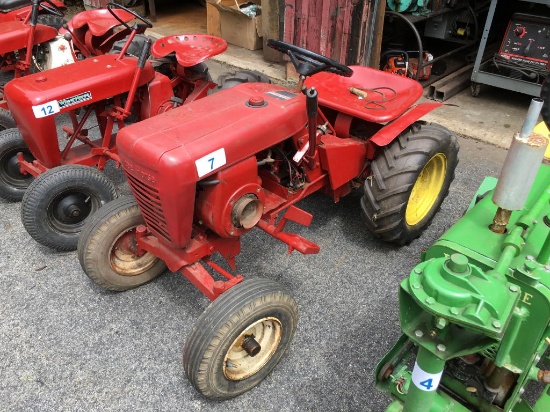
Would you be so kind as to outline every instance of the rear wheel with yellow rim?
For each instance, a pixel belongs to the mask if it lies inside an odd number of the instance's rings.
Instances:
[[[390,144],[382,149],[379,156],[371,163],[371,174],[365,183],[364,194],[361,200],[362,217],[370,231],[383,240],[400,245],[407,244],[419,236],[428,227],[447,194],[458,162],[458,145],[456,137],[447,129],[439,125],[416,122]]]

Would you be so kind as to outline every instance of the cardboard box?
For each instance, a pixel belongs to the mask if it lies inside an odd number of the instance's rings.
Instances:
[[[218,9],[220,16],[221,37],[225,39],[228,43],[236,45],[247,49],[254,50],[261,49],[263,46],[262,36],[263,36],[261,15],[250,17],[240,11],[239,6],[241,4],[249,2],[260,5],[262,0],[209,0],[207,1]]]

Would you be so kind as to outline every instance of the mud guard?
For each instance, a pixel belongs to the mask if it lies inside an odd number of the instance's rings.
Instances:
[[[416,105],[395,120],[389,123],[384,127],[372,136],[369,140],[370,143],[380,147],[386,146],[390,143],[402,132],[413,123],[428,113],[444,104],[437,102],[427,102]]]

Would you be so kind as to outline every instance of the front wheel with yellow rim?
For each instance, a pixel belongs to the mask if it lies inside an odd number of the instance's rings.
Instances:
[[[134,288],[152,280],[164,272],[166,268],[165,262],[148,252],[138,250],[137,246],[136,231],[137,226],[145,224],[135,200],[131,197],[122,197],[112,201],[92,215],[83,227],[77,247],[78,257],[82,268],[88,277],[98,285],[106,289],[116,291],[122,291]]]
[[[365,183],[364,192],[361,202],[363,220],[371,232],[383,240],[400,245],[407,244],[419,236],[428,227],[447,194],[458,162],[458,145],[456,137],[447,129],[439,125],[417,122],[410,127],[387,146],[381,149],[379,155],[371,162],[371,174]]]
[[[212,303],[199,318],[187,340],[183,353],[183,362],[186,375],[194,387],[204,396],[210,399],[220,400],[232,398],[249,390],[262,381],[278,363],[290,345],[297,326],[298,314],[296,302],[288,292],[277,283],[267,279],[254,278],[245,280],[225,292]]]

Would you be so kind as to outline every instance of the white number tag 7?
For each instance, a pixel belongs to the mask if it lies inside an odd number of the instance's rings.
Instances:
[[[226,164],[226,160],[225,151],[223,147],[195,161],[197,171],[199,178],[217,169]]]

